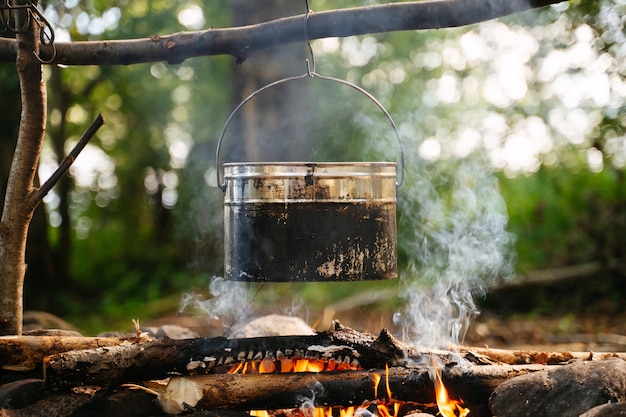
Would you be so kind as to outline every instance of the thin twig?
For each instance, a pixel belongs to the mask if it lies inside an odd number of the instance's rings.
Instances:
[[[34,203],[38,204],[65,174],[69,169],[77,157],[98,130],[104,123],[102,115],[98,113],[98,115],[81,137],[69,154],[64,159],[52,175],[46,180],[44,184],[33,193],[32,198]]]

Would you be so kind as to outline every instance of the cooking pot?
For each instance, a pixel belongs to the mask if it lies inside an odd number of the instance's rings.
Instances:
[[[256,282],[345,281],[397,278],[396,219],[396,188],[402,183],[396,180],[396,162],[258,162],[224,163],[222,181],[219,154],[224,134],[234,114],[248,101],[260,92],[279,83],[309,76],[338,82],[352,87],[368,96],[384,112],[391,124],[400,143],[398,131],[389,114],[375,98],[359,87],[345,81],[309,72],[303,76],[284,79],[268,85],[250,95],[232,112],[223,129],[216,149],[217,183],[224,192],[224,219],[225,279]]]

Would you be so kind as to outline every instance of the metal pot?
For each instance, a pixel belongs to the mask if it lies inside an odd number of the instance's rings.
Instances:
[[[396,235],[396,164],[385,162],[351,162],[343,163],[224,163],[225,197],[224,206],[225,240],[225,275],[227,279],[242,281],[346,281],[395,278],[397,274]]]
[[[404,175],[404,159],[399,132],[389,113],[372,95],[358,86],[340,79],[320,75],[307,68],[307,74],[280,80],[265,86],[251,94],[235,108],[223,127],[216,149],[216,166],[217,184],[225,192],[224,209],[225,241],[225,278],[240,281],[277,281],[281,282],[304,281],[347,281],[396,278],[397,274],[396,231],[396,188],[402,184]],[[220,151],[225,132],[237,111],[260,92],[282,83],[300,80],[308,77],[334,82],[348,86],[367,96],[382,111],[393,128],[400,151],[400,181],[396,182],[396,162],[263,162],[225,163],[223,182],[220,176]]]

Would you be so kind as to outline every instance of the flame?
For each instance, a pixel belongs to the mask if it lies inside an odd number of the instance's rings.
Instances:
[[[339,370],[359,370],[360,366],[343,362],[299,358],[274,360],[269,359],[253,362],[242,362],[232,367],[228,372],[232,374],[260,373],[321,372]],[[375,416],[382,417],[399,417],[401,403],[393,400],[389,379],[389,366],[385,365],[385,387],[387,398],[383,400],[376,400],[368,403],[370,407],[315,407],[312,414],[305,413],[301,416],[322,417],[354,417],[363,416],[365,411],[369,416],[374,406],[376,410]],[[442,417],[466,417],[471,411],[462,406],[462,402],[450,398],[442,380],[441,372],[436,363],[434,363],[435,376],[434,381],[437,406]],[[372,373],[371,378],[374,385],[374,396],[378,399],[378,390],[382,377],[376,373]],[[266,410],[252,410],[248,413],[253,417],[271,417],[274,415]],[[299,416],[300,414],[294,412],[291,416]]]
[[[376,399],[378,396],[378,388],[381,377],[379,374],[375,373],[373,374],[372,375],[372,379],[374,383],[374,393]]]
[[[462,402],[450,399],[442,380],[440,371],[435,363],[435,391],[437,404],[439,411],[443,417],[464,417],[468,415],[470,410],[461,406]]]
[[[385,372],[386,390],[389,402],[393,401],[392,400],[392,395],[389,382],[389,369],[388,364],[386,364],[385,368]]]
[[[250,374],[281,373],[304,372],[323,372],[353,370],[363,370],[357,361],[348,362],[344,361],[338,361],[334,359],[325,360],[298,358],[284,358],[282,359],[264,359],[259,361],[247,362],[241,362],[231,367],[227,372],[230,374]]]
[[[344,407],[315,407],[312,414],[293,412],[289,416],[334,417],[357,417],[365,415],[372,415],[372,406],[377,410],[374,416],[383,417],[398,417],[401,403],[392,400],[392,395],[389,382],[389,368],[386,364],[385,373],[385,384],[387,400],[376,400],[359,407],[352,406]],[[354,366],[344,368],[342,364],[346,363],[332,360],[327,361],[304,359],[284,359],[277,361],[279,365],[275,366],[275,361],[262,360],[257,367],[254,363],[247,367],[241,364],[232,367],[228,373],[237,373],[256,372],[260,373],[275,372],[321,372],[330,370],[349,369],[356,370]],[[249,415],[253,417],[271,417],[275,415],[266,410],[250,410]],[[372,372],[371,376],[374,386],[374,396],[378,398],[378,389],[382,376]]]

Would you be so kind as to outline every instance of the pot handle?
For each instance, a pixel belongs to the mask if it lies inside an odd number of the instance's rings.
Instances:
[[[225,133],[231,121],[237,112],[249,101],[261,92],[280,84],[291,81],[303,79],[307,77],[336,82],[352,88],[365,95],[383,112],[393,129],[398,143],[400,156],[399,160],[400,170],[400,179],[396,183],[396,187],[400,187],[403,183],[404,179],[404,151],[400,135],[397,126],[389,113],[381,103],[371,94],[362,88],[348,81],[328,76],[321,75],[311,70],[307,59],[307,72],[301,75],[285,78],[271,83],[257,90],[244,99],[233,111],[228,118],[225,123],[219,137],[216,149],[216,172],[217,186],[225,193],[227,187],[226,182],[222,179],[220,167],[220,152]]]

